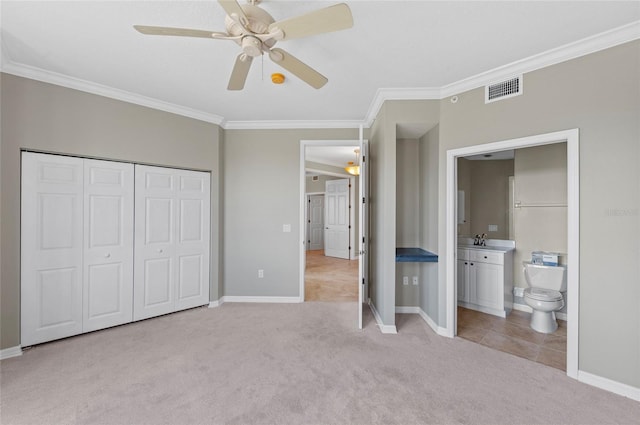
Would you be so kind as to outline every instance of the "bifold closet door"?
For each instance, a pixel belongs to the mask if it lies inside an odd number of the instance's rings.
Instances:
[[[209,173],[136,165],[135,170],[135,260],[134,283],[134,321],[209,303],[210,178]]]
[[[133,321],[133,292],[134,170],[134,164],[84,159],[84,228],[83,295],[83,331],[87,332]]]
[[[26,346],[82,333],[82,290],[83,226],[83,159],[77,158],[24,152],[22,156],[21,219],[21,345]]]
[[[21,345],[26,346],[112,326],[132,321],[133,269],[133,165],[109,161],[101,161],[55,155],[24,152],[22,156],[21,253]]]

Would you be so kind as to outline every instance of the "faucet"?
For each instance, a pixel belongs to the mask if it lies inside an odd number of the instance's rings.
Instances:
[[[480,235],[478,234],[476,234],[474,238],[474,246],[480,245]]]
[[[479,245],[484,246],[486,246],[486,242],[485,238],[486,239],[488,235],[485,233],[483,233],[481,237],[481,239]]]

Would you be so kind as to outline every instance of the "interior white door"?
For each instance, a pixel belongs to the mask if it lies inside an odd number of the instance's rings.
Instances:
[[[25,346],[82,333],[82,269],[83,247],[83,160],[78,158],[22,152],[21,224],[21,345]]]
[[[132,321],[133,301],[133,292],[134,168],[134,164],[84,159],[84,227],[83,296],[83,333],[125,323]]]
[[[176,248],[175,309],[180,310],[208,304],[209,300],[209,257],[210,235],[210,173],[181,170],[175,170],[174,177],[177,181],[176,193],[177,197]]]
[[[139,320],[164,314],[174,311],[175,261],[176,180],[173,169],[135,165],[135,245],[134,268],[134,302],[133,319]]]
[[[310,195],[308,205],[308,250],[319,250],[324,248],[324,195]]]
[[[358,202],[360,203],[359,214],[359,260],[358,297],[359,301],[358,308],[358,324],[360,330],[363,326],[363,310],[368,298],[368,239],[369,235],[368,218],[368,175],[369,177],[367,160],[368,156],[368,142],[360,138],[360,159],[359,192]]]
[[[326,180],[325,187],[325,255],[345,259],[349,259],[349,237],[350,233],[349,228],[349,204],[350,194],[349,179]]]
[[[134,321],[209,303],[210,184],[210,173],[136,165],[135,170],[136,189],[135,202],[135,259],[134,282]]]

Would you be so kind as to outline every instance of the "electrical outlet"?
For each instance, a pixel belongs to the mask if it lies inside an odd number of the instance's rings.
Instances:
[[[264,271],[263,269],[259,269],[258,272],[258,278],[264,278]]]
[[[408,283],[408,278],[409,277],[405,276],[403,278],[403,285],[408,285],[409,281]]]
[[[491,232],[497,232],[498,230],[498,225],[490,224],[488,226],[488,231]]]
[[[413,285],[418,285],[418,278],[417,276],[413,276],[413,277],[412,281]]]
[[[283,232],[287,233],[291,232],[291,224],[283,224]]]

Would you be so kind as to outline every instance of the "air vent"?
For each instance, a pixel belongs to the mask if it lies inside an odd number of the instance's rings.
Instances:
[[[485,103],[488,103],[516,96],[522,94],[522,76],[518,76],[501,82],[485,86]]]
[[[314,175],[313,177],[312,175],[312,181],[319,181],[319,177],[318,175]]]

